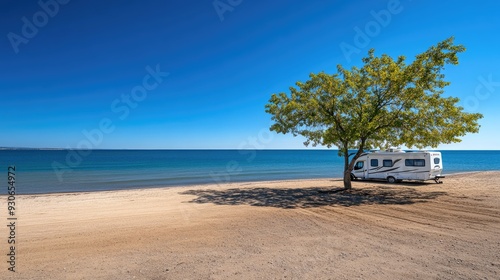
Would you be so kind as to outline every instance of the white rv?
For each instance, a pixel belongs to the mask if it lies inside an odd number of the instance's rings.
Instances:
[[[381,179],[386,180],[390,183],[399,182],[403,180],[419,180],[417,181],[434,180],[438,183],[442,183],[439,178],[444,178],[441,174],[443,167],[441,153],[429,151],[418,151],[406,152],[399,149],[389,149],[385,151],[375,151],[362,154],[357,160],[351,175],[351,179]]]

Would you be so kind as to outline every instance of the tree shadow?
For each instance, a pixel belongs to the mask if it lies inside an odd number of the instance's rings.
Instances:
[[[342,206],[346,207],[355,206],[376,204],[389,205],[401,205],[418,203],[430,200],[446,194],[446,192],[423,192],[410,188],[400,188],[377,186],[371,188],[357,189],[353,189],[349,191],[341,191],[327,187],[297,188],[235,188],[224,190],[190,190],[179,193],[182,195],[193,195],[198,196],[188,203],[212,203],[218,205],[243,205],[273,207],[288,209],[299,208],[306,208],[326,206]]]

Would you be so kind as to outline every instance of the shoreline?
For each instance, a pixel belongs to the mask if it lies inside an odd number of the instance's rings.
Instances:
[[[209,182],[205,183],[172,185],[165,185],[149,186],[139,187],[123,188],[99,190],[65,191],[58,192],[24,193],[16,193],[16,196],[25,196],[48,195],[78,194],[93,193],[115,192],[120,191],[146,190],[153,189],[173,189],[178,188],[183,189],[192,187],[221,186],[225,186],[233,184],[273,183],[274,182],[294,182],[322,180],[340,181],[344,178],[338,177],[326,177],[322,178],[311,178],[289,179],[265,180],[243,181],[236,181],[221,183]],[[443,176],[450,177],[461,175],[484,173],[491,173],[500,172],[500,170],[487,170],[485,171],[470,171],[453,173],[443,174]],[[359,182],[383,182],[383,180],[380,181],[376,180],[368,180],[366,181],[356,181]],[[0,194],[0,198],[8,195],[4,193]],[[431,180],[421,182],[423,183],[432,182]],[[407,183],[412,181],[402,181]]]
[[[34,193],[16,193],[16,196],[34,196],[57,195],[72,195],[83,194],[102,193],[125,192],[130,191],[153,190],[163,190],[178,189],[180,190],[190,188],[196,188],[217,187],[221,188],[228,187],[232,185],[247,185],[256,184],[263,183],[261,184],[283,183],[324,181],[326,180],[333,181],[342,181],[342,178],[306,178],[302,179],[289,179],[279,180],[245,181],[237,181],[217,184],[217,183],[196,184],[182,185],[177,185],[167,186],[163,185],[153,186],[139,187],[127,188],[104,190],[87,191],[87,190],[80,191],[62,192]],[[8,195],[4,194],[0,194],[0,198]]]

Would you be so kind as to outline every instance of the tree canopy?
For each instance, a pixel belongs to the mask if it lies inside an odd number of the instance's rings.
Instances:
[[[395,59],[385,54],[377,57],[373,49],[369,50],[368,56],[362,59],[363,66],[346,69],[338,65],[336,74],[328,74],[324,72],[310,74],[310,79],[304,82],[297,82],[295,87],[290,87],[290,94],[282,93],[272,95],[266,107],[266,112],[272,115],[273,124],[270,129],[278,133],[291,133],[295,136],[302,135],[307,139],[305,145],[324,145],[328,147],[336,146],[339,150],[339,155],[344,157],[344,188],[351,189],[350,175],[356,160],[364,150],[392,146],[403,146],[419,148],[435,147],[443,143],[461,142],[460,138],[468,133],[478,133],[480,126],[477,121],[483,116],[478,113],[468,113],[458,104],[459,99],[455,97],[443,97],[444,88],[450,84],[442,72],[447,64],[458,65],[458,53],[466,51],[462,45],[455,45],[453,37],[432,46],[424,52],[417,55],[410,64],[403,55]],[[349,162],[349,150],[358,150]]]

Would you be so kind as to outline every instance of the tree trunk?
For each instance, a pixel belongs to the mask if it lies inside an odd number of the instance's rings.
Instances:
[[[349,171],[350,170],[345,170],[344,173],[343,184],[344,182],[344,189],[346,190],[350,190],[352,188],[351,179],[351,175]]]
[[[344,174],[343,178],[344,188],[346,190],[351,190],[352,188],[351,177],[351,173],[354,167],[356,160],[360,157],[363,152],[364,149],[365,139],[361,139],[361,143],[356,153],[352,159],[353,160],[349,161],[349,154],[347,146],[346,145],[343,149],[344,159]]]
[[[349,169],[349,158],[348,149],[346,148],[344,148],[344,174],[343,178],[344,188],[345,190],[349,190],[352,188],[351,179],[351,173]]]

